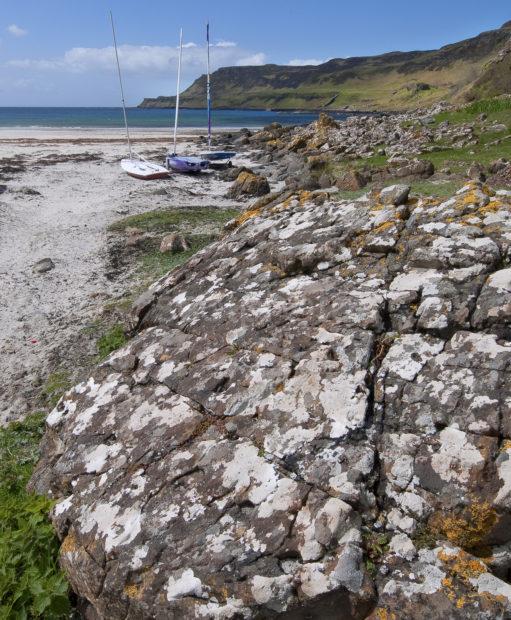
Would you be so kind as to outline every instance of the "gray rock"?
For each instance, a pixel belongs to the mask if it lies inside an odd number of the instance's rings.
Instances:
[[[33,271],[36,273],[44,273],[51,270],[56,266],[51,258],[45,258],[40,260],[33,265]]]
[[[511,538],[511,344],[498,335],[508,327],[508,269],[501,266],[511,244],[511,192],[494,193],[480,183],[471,183],[447,200],[418,199],[401,206],[383,204],[375,192],[355,201],[336,200],[322,192],[289,194],[247,212],[242,224],[152,285],[135,304],[136,336],[64,396],[50,414],[31,488],[57,501],[50,517],[62,541],[61,562],[74,589],[98,618],[141,618],[333,618],[340,613],[356,619],[387,617],[505,618],[511,613],[511,588],[502,578]],[[424,540],[436,549],[420,548]]]
[[[406,203],[410,192],[410,186],[406,185],[393,185],[383,189],[380,193],[380,199],[383,205],[394,205],[398,206]]]
[[[189,250],[191,246],[190,245],[186,238],[179,234],[175,232],[165,236],[162,240],[160,246],[160,252],[165,253],[171,253],[173,254],[183,252]]]

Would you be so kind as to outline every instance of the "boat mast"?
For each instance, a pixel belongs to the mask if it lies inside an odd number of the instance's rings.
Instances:
[[[114,23],[113,18],[112,11],[110,11],[110,18],[112,30],[115,53],[119,80],[123,113],[128,146],[129,154],[130,159],[132,159],[132,154],[131,143],[128,124],[126,110],[124,92],[121,72],[118,54],[116,38]]]
[[[183,32],[181,27],[180,32],[180,46],[178,66],[177,83],[177,89],[175,111],[174,138],[174,154],[176,154],[177,133],[179,109],[180,89],[181,66],[182,54],[182,44]]]
[[[210,49],[209,26],[209,21],[207,24],[207,104],[208,126],[208,148],[211,148],[211,100],[210,77]]]

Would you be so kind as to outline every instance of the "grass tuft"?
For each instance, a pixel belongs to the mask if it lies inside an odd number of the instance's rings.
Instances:
[[[72,384],[69,372],[65,370],[58,370],[49,375],[42,389],[41,394],[42,399],[45,405],[52,409],[58,402],[63,394],[72,387]]]
[[[122,324],[116,323],[109,328],[98,340],[97,344],[99,361],[103,360],[114,351],[122,347],[128,341]]]

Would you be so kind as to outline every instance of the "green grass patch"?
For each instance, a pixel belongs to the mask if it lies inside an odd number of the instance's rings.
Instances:
[[[38,446],[44,429],[44,414],[38,413],[28,417],[22,422],[17,422],[0,429],[0,620],[24,620],[30,618],[43,618],[47,620],[57,620],[69,617],[70,607],[67,582],[58,564],[59,543],[47,517],[52,505],[51,500],[26,492],[26,486],[39,455]]]
[[[47,377],[46,381],[41,390],[41,396],[44,404],[50,408],[53,408],[58,402],[63,394],[72,387],[71,377],[68,371],[64,370],[59,370],[52,373]]]
[[[410,184],[412,194],[417,194],[425,196],[431,196],[441,198],[446,198],[453,195],[458,190],[466,183],[459,181],[451,180],[441,181],[431,181],[425,180],[423,181],[415,181]]]
[[[156,279],[173,269],[182,265],[197,252],[216,239],[216,237],[209,235],[192,235],[187,237],[190,242],[190,249],[186,251],[174,254],[160,252],[157,246],[152,250],[145,253],[140,257],[139,270],[141,274],[147,281]]]
[[[226,209],[228,210],[205,208],[194,208],[192,209],[181,209],[153,211],[137,215],[129,216],[110,225],[109,230],[114,231],[123,231],[128,227],[139,228],[145,231],[170,230],[182,227],[197,227],[204,224],[213,224],[217,223],[220,225],[239,215],[239,211],[234,209]]]
[[[116,323],[109,328],[97,341],[98,355],[99,361],[105,359],[109,354],[123,346],[128,340],[125,333],[123,325],[119,323]]]
[[[511,98],[496,98],[494,99],[484,99],[473,103],[458,110],[440,112],[435,118],[435,123],[438,124],[447,120],[451,123],[458,124],[472,122],[481,114],[486,114],[489,121],[500,122],[511,126]]]
[[[511,159],[511,139],[503,140],[498,144],[491,144],[487,143],[495,139],[496,134],[492,134],[487,138],[483,136],[482,141],[477,144],[462,148],[447,148],[436,151],[425,153],[419,156],[422,159],[426,159],[432,161],[437,171],[446,165],[454,172],[460,172],[464,173],[469,165],[473,162],[478,162],[484,166],[488,166],[492,162],[500,158]]]
[[[331,196],[337,200],[355,200],[359,198],[371,190],[367,187],[362,189],[356,190],[340,190]]]

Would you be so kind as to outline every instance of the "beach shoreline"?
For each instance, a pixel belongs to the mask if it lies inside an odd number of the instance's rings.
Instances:
[[[119,160],[127,155],[127,146],[121,130],[76,130],[53,128],[49,130],[25,130],[0,129],[0,284],[2,291],[0,302],[0,320],[3,324],[0,339],[0,375],[4,378],[0,390],[0,425],[36,410],[42,387],[50,374],[62,366],[69,367],[72,380],[87,363],[95,362],[96,342],[86,333],[107,304],[123,298],[138,285],[137,275],[130,268],[118,269],[112,266],[112,257],[109,253],[110,225],[123,217],[142,214],[152,210],[190,208],[232,209],[238,203],[225,197],[229,184],[212,171],[197,177],[173,175],[168,179],[146,182],[130,178],[120,169]],[[133,132],[133,143],[138,153],[154,161],[162,161],[171,139],[168,132],[142,130]],[[180,152],[184,154],[196,153],[204,143],[196,144],[199,132],[193,135],[183,131],[179,134]],[[54,266],[49,272],[38,273],[34,267],[43,259],[51,259]],[[249,162],[245,158],[239,158],[240,166]]]

